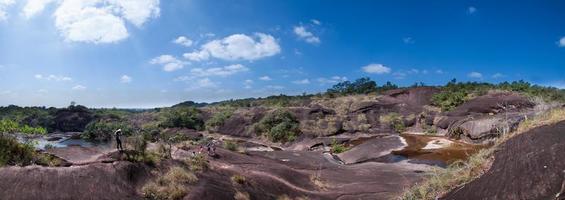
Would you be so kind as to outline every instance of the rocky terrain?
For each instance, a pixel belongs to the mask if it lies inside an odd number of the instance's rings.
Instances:
[[[193,168],[195,156],[201,151],[202,141],[218,140],[216,156],[204,156],[205,169],[193,170],[197,181],[183,183],[184,192],[176,198],[190,199],[396,199],[405,190],[422,181],[430,171],[464,159],[481,149],[489,147],[495,139],[515,130],[521,122],[546,109],[526,96],[512,92],[493,91],[473,98],[449,111],[443,111],[432,104],[432,96],[440,92],[435,86],[388,90],[380,95],[351,95],[332,98],[313,98],[304,105],[283,107],[296,121],[299,134],[285,142],[274,141],[259,132],[258,124],[271,114],[280,111],[281,107],[254,106],[237,108],[220,123],[203,130],[187,128],[166,128],[161,134],[182,136],[185,142],[170,142],[174,139],[150,141],[146,151],[159,152],[168,145],[172,159],[164,159],[156,163],[141,162],[130,156],[138,154],[129,150],[121,153],[113,150],[113,144],[93,147],[73,146],[47,149],[43,152],[69,163],[63,166],[12,166],[0,168],[0,199],[116,199],[141,199],[147,197],[145,187],[148,182],[160,180],[164,173],[175,167]],[[480,178],[447,194],[444,199],[545,199],[554,197],[559,190],[563,194],[565,164],[562,158],[565,123],[539,128],[510,139],[495,153],[493,166]],[[199,117],[191,120],[208,122],[219,112],[217,107],[207,106],[198,109]],[[139,113],[130,118],[131,124],[149,124],[158,118],[150,113]],[[62,117],[56,127],[76,126]],[[80,113],[75,114],[81,119],[92,117]],[[133,142],[128,149],[135,148]]]

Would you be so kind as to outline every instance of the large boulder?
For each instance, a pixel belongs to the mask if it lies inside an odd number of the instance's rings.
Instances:
[[[255,108],[247,109],[241,109],[232,114],[223,124],[219,127],[217,132],[221,134],[234,136],[245,137],[253,137],[252,125],[260,121],[268,111],[268,109],[260,107]]]
[[[526,109],[532,108],[536,105],[526,97],[522,95],[516,93],[510,92],[495,92],[480,96],[475,98],[468,101],[457,107],[452,111],[447,113],[447,116],[466,116],[480,114],[495,114],[503,112],[507,112],[520,111]]]
[[[480,142],[489,139],[495,138],[500,136],[505,133],[508,133],[515,130],[518,127],[519,123],[526,119],[528,115],[527,113],[517,112],[512,113],[508,113],[503,115],[486,116],[466,118],[456,122],[449,127],[448,132],[448,136],[465,140],[472,142]]]
[[[451,200],[500,199],[565,199],[565,161],[564,157],[565,147],[565,120],[555,124],[539,127],[518,135],[501,144],[494,153],[494,160],[491,167],[481,176],[467,184],[456,188],[442,198]]]
[[[377,159],[390,153],[395,150],[399,150],[405,146],[400,136],[388,136],[386,137],[376,137],[368,140],[359,145],[354,147],[347,151],[336,155],[346,164],[351,164],[364,162]]]

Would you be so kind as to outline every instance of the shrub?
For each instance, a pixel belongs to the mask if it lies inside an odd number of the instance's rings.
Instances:
[[[37,160],[34,162],[39,165],[53,167],[61,166],[63,163],[63,161],[59,158],[49,154],[43,154],[45,153],[37,155]]]
[[[437,134],[437,128],[435,126],[423,125],[424,133],[428,135],[433,135]]]
[[[210,119],[207,120],[205,126],[206,126],[206,130],[214,132],[217,131],[218,128],[223,125],[226,120],[232,116],[235,110],[233,108],[229,107],[223,107],[225,108],[220,108],[220,111],[219,111],[213,115]]]
[[[237,151],[238,149],[238,144],[236,142],[228,140],[224,141],[224,148],[229,150],[232,151]]]
[[[168,128],[173,128],[177,127],[182,128],[187,128],[197,130],[202,130],[204,126],[203,121],[199,118],[200,112],[199,110],[193,107],[188,107],[183,106],[162,110],[164,119],[160,124],[161,127]]]
[[[255,126],[255,132],[259,134],[265,134],[271,141],[276,142],[287,142],[295,140],[298,135],[300,134],[299,123],[295,117],[288,111],[282,109],[278,109],[264,116]]]
[[[243,176],[238,174],[234,175],[231,178],[232,182],[238,184],[245,184],[246,180],[247,179]]]
[[[162,199],[171,200],[180,199],[186,195],[188,191],[186,184],[193,184],[197,182],[198,178],[192,173],[183,168],[179,167],[172,167],[165,175],[161,176],[155,181],[148,182],[142,189],[144,197],[151,199]]]
[[[187,170],[183,168],[179,167],[173,167],[162,177],[165,182],[166,183],[164,184],[173,182],[174,183],[181,183],[192,184],[197,183],[198,179],[194,174]]]
[[[344,144],[338,143],[336,139],[333,139],[331,146],[331,152],[335,154],[338,154],[346,151],[349,150]]]
[[[32,144],[27,143],[23,144],[19,143],[15,138],[8,136],[0,135],[0,166],[9,165],[16,165],[23,166],[27,165],[32,164],[35,154],[35,150]]]
[[[113,138],[114,132],[118,129],[122,129],[122,134],[125,136],[129,136],[133,134],[133,129],[130,124],[124,121],[113,119],[101,119],[90,123],[87,125],[84,132],[81,136],[86,139],[95,140],[107,141]]]
[[[8,119],[2,119],[4,120],[0,120],[0,133],[14,133],[35,134],[46,134],[47,132],[48,131],[44,128],[40,127],[32,127],[27,125],[23,125],[23,126],[12,120]]]
[[[405,131],[406,127],[405,127],[403,118],[400,114],[392,112],[385,115],[380,116],[379,121],[383,124],[388,124],[392,129],[398,133],[401,133]]]
[[[205,171],[208,167],[208,161],[204,155],[200,154],[197,155],[192,157],[190,157],[184,161],[186,162],[185,163],[189,165],[191,170],[194,171]]]

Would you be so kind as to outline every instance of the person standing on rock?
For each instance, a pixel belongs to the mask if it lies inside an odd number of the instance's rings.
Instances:
[[[117,129],[119,130],[116,130],[114,134],[115,134],[115,136],[117,148],[119,151],[123,151],[122,142],[120,138],[121,134],[122,134],[121,129]]]

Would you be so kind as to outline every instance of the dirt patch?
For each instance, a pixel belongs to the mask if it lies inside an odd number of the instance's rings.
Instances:
[[[565,120],[556,124],[543,126],[519,135],[512,138],[500,146],[499,150],[495,152],[493,165],[484,175],[460,188],[451,191],[444,199],[556,199],[556,196],[562,190],[562,185],[565,180],[565,161],[564,157],[565,147]],[[557,199],[565,199],[561,193],[561,197]]]

